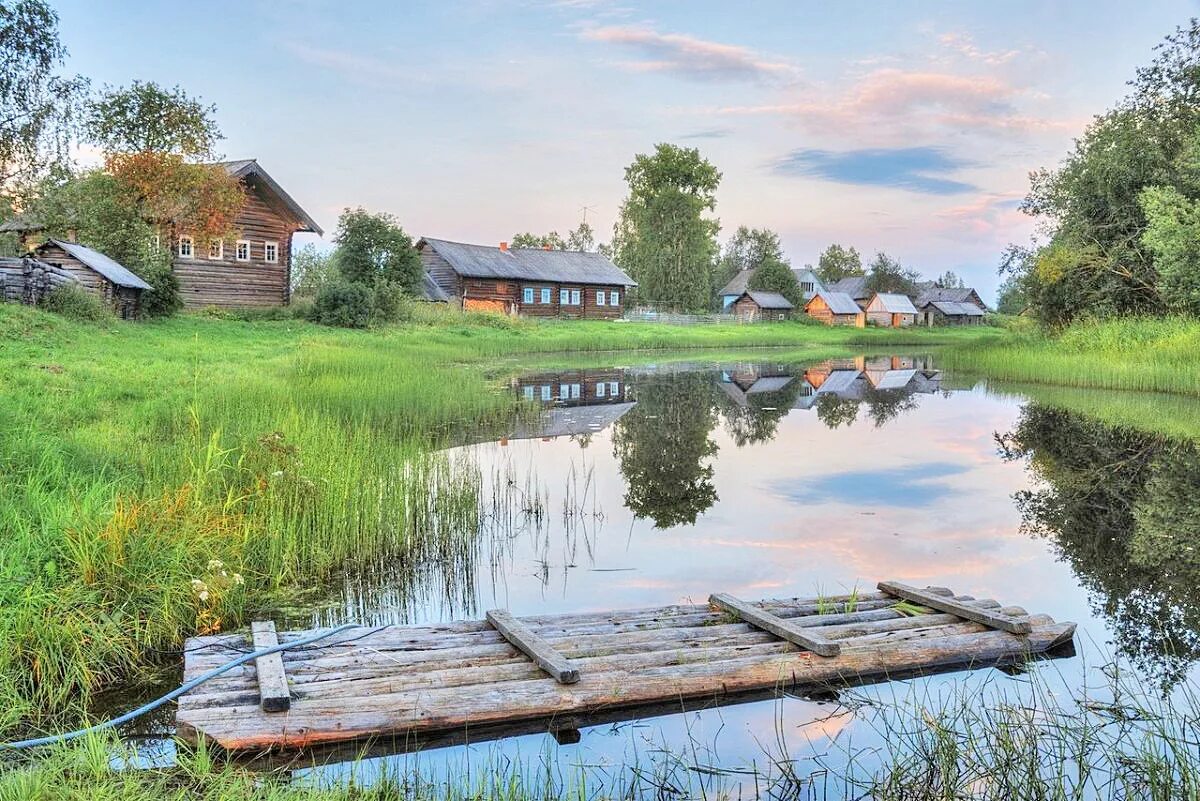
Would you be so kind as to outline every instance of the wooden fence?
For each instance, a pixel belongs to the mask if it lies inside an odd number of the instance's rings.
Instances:
[[[66,270],[26,256],[26,258],[0,258],[0,297],[9,302],[18,302],[28,305],[38,305],[46,294],[64,284],[77,283],[77,279]]]

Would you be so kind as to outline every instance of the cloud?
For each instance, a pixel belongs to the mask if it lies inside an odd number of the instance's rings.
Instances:
[[[965,467],[952,463],[940,462],[887,469],[850,471],[821,476],[803,478],[796,486],[789,482],[779,482],[773,488],[776,493],[791,502],[806,506],[816,503],[841,503],[864,508],[884,506],[898,508],[920,508],[951,495],[953,489],[948,483],[937,480],[966,473]]]
[[[998,241],[1011,241],[1018,237],[1017,232],[1031,228],[1034,222],[1019,209],[1023,195],[1019,192],[1002,192],[984,194],[969,202],[942,210],[936,214],[935,230],[954,238],[969,237],[976,241],[983,239]]]
[[[796,74],[796,68],[787,62],[770,59],[747,48],[704,40],[683,34],[661,33],[649,27],[622,25],[587,29],[580,34],[587,40],[618,46],[641,57],[634,61],[620,62],[627,69],[640,72],[660,72],[699,82],[776,82],[792,80]]]
[[[700,130],[681,135],[677,138],[686,140],[697,139],[713,139],[726,138],[734,133],[733,128],[712,128],[710,129]]]
[[[806,149],[794,150],[775,162],[772,169],[776,174],[811,176],[840,183],[901,189],[925,194],[946,195],[974,191],[974,185],[940,176],[966,166],[966,162],[948,155],[940,149],[931,147],[914,147],[889,149],[862,149],[836,152],[826,150]]]
[[[284,46],[303,62],[331,71],[349,79],[366,82],[384,82],[390,84],[397,81],[412,81],[411,71],[394,62],[363,55],[359,53],[315,47],[289,41]]]
[[[998,66],[1008,63],[1022,54],[1021,50],[1014,49],[998,51],[984,51],[975,44],[973,39],[969,34],[951,32],[940,36],[939,41],[945,48],[972,61],[980,62],[992,66]]]

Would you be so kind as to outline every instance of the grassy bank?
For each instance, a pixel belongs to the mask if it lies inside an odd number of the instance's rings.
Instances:
[[[24,308],[0,306],[0,486],[0,609],[0,731],[26,724],[62,725],[58,713],[78,713],[96,691],[137,677],[193,632],[234,627],[264,594],[281,585],[317,582],[356,559],[393,555],[399,559],[455,544],[474,535],[477,481],[470,469],[447,463],[434,450],[462,427],[500,428],[517,410],[513,397],[487,391],[486,371],[522,354],[614,350],[787,346],[825,355],[874,346],[904,348],[973,341],[996,332],[852,330],[793,324],[691,328],[605,323],[530,323],[505,319],[436,315],[407,326],[377,331],[335,331],[292,321],[254,323],[189,317],[148,324],[79,324]]]
[[[1170,393],[1200,396],[1200,372],[1195,354],[1200,353],[1200,319],[1177,318],[1133,318],[1117,320],[1078,322],[1055,337],[1032,329],[1009,337],[967,344],[947,352],[940,364],[956,372],[1010,381],[1061,386]]]

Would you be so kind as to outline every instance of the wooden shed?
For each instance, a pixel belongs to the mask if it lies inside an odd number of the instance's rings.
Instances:
[[[916,320],[917,310],[908,296],[894,293],[877,293],[871,299],[866,308],[866,315],[869,322],[882,327],[905,327],[913,325]]]
[[[775,321],[788,319],[795,307],[781,293],[752,290],[747,290],[734,301],[731,308],[734,314],[741,320],[745,322]]]
[[[985,311],[972,302],[961,302],[932,300],[918,307],[918,320],[920,324],[929,326],[962,325],[977,325],[983,323]]]
[[[862,328],[865,324],[865,314],[852,297],[845,293],[826,291],[820,291],[810,299],[804,307],[804,311],[807,315],[828,325],[846,325]]]
[[[77,243],[51,239],[36,248],[33,252],[39,260],[69,272],[88,291],[99,296],[124,320],[139,317],[142,292],[152,288],[147,282],[119,263],[98,251]]]

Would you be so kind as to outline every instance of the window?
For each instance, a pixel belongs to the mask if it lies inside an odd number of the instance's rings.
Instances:
[[[569,305],[570,301],[570,294],[569,290],[565,289],[560,289],[559,300],[560,305]]]
[[[581,290],[571,290],[571,305],[580,305],[581,301]]]
[[[606,306],[606,293],[601,290],[596,290],[596,306]]]
[[[264,260],[268,263],[278,263],[278,243],[274,242],[264,242]]]
[[[609,392],[609,396],[616,398],[619,394],[619,383],[614,381],[608,383]]]
[[[618,306],[620,302],[619,297],[619,293],[616,291],[609,291],[609,305],[614,306]]]
[[[801,282],[800,285],[803,293],[810,294],[814,292],[814,282]]]
[[[246,262],[250,261],[250,242],[245,240],[239,240],[236,244],[236,260],[242,262]]]
[[[182,235],[179,237],[178,254],[180,258],[193,258],[193,240],[192,236]]]
[[[570,399],[570,392],[569,385],[565,384],[561,384],[559,390],[559,400],[564,401]]]
[[[596,384],[596,398],[604,398],[606,395],[606,384],[602,382]]]
[[[542,287],[540,294],[540,304],[547,305],[551,303],[551,289],[548,287]]]
[[[534,388],[531,386],[524,386],[523,391],[524,399],[532,401],[534,398]]]
[[[523,302],[526,304],[533,304],[534,300],[534,289],[531,287],[525,287],[523,290]]]
[[[223,259],[223,240],[218,239],[210,240],[208,252],[208,258],[211,260],[219,260]]]
[[[579,399],[580,397],[581,387],[579,383],[575,383],[570,385],[570,397],[573,399]]]
[[[552,399],[552,387],[549,385],[541,385],[541,399],[547,402]]]

